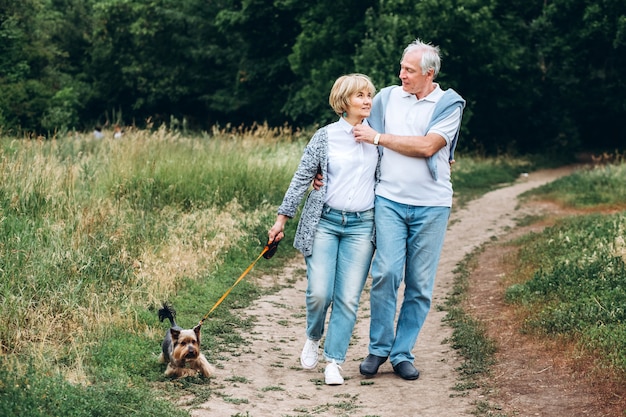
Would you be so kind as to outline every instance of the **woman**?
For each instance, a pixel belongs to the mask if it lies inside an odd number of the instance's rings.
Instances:
[[[327,310],[332,305],[324,347],[324,357],[327,362],[325,370],[325,384],[340,385],[344,382],[339,365],[344,362],[356,318],[361,293],[368,274],[374,249],[374,191],[378,152],[377,147],[370,144],[356,142],[352,132],[354,125],[368,122],[364,119],[369,116],[375,89],[370,79],[361,73],[340,76],[332,87],[329,98],[330,104],[340,119],[316,131],[305,150],[278,212],[276,221],[268,233],[269,241],[280,241],[284,236],[284,227],[287,220],[295,216],[296,211],[318,170],[328,180],[320,189],[311,191],[304,205],[293,245],[304,254],[307,268],[307,282],[306,303],[307,317],[306,340],[301,356],[301,366],[307,370],[317,367],[319,343],[323,335]]]

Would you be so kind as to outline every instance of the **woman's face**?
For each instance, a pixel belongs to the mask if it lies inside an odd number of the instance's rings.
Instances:
[[[358,122],[362,121],[364,118],[369,117],[371,109],[372,101],[372,95],[370,91],[366,89],[355,92],[350,96],[348,109],[346,111],[348,115],[348,119]]]

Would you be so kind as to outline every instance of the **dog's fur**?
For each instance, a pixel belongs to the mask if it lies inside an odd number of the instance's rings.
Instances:
[[[166,334],[162,344],[162,352],[159,358],[161,363],[167,363],[167,367],[165,371],[165,376],[177,378],[181,377],[194,376],[199,372],[205,377],[209,377],[214,373],[214,369],[209,363],[205,356],[200,351],[200,324],[192,329],[183,329],[176,324],[175,319],[176,312],[169,304],[164,303],[162,308],[158,312],[159,319],[162,323],[165,318],[170,320],[171,327]]]

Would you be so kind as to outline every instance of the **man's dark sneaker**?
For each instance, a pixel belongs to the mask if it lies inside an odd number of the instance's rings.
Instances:
[[[360,365],[359,369],[361,374],[365,376],[373,376],[377,373],[379,368],[387,359],[387,357],[382,357],[371,354],[370,353]]]
[[[414,380],[418,379],[420,374],[418,370],[414,367],[412,363],[408,361],[403,361],[393,366],[394,372],[402,378],[406,380]]]

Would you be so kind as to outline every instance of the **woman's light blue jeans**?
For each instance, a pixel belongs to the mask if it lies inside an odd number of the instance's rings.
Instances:
[[[344,362],[352,333],[356,320],[359,301],[370,267],[374,248],[372,240],[374,227],[374,209],[356,213],[336,210],[325,206],[316,232],[311,255],[305,258],[307,267],[307,277],[308,281],[306,295],[307,326],[306,333],[309,339],[320,340],[324,333],[325,320],[329,306],[332,305],[324,347],[324,356],[327,361],[334,360],[338,363]]]
[[[376,195],[375,209],[376,237],[376,253],[372,267],[372,285],[370,297],[371,311],[369,353],[383,357],[389,356],[392,366],[404,361],[414,362],[412,350],[430,308],[435,278],[450,213],[450,207],[421,207],[397,203]],[[398,291],[403,278],[405,283],[404,297],[395,329],[394,324],[396,314]]]

